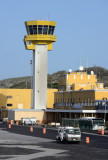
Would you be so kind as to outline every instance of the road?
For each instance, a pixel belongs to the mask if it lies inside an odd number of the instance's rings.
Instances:
[[[1,123],[0,126],[0,160],[4,159],[9,160],[59,160],[88,160],[107,160],[108,158],[108,135],[103,135],[105,136],[95,134],[93,133],[82,133],[82,140],[80,144],[70,144],[56,143],[55,139],[56,133],[57,135],[57,130],[53,128],[47,129],[46,130],[46,134],[43,134],[43,128],[39,127],[38,126],[33,128],[34,130],[32,134],[30,131],[30,127],[12,125],[10,129],[9,129],[7,125]],[[90,139],[90,143],[88,144],[87,145],[85,141],[88,135]]]

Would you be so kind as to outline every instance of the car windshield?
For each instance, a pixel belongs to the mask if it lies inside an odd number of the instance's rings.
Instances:
[[[80,134],[80,130],[76,129],[69,129],[65,131],[67,132],[65,133],[72,134]]]

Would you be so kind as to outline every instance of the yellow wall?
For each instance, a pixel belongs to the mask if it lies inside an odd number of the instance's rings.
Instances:
[[[29,89],[0,89],[0,107],[3,106],[7,106],[7,104],[12,104],[12,107],[7,107],[7,109],[9,109],[18,108],[18,104],[23,104],[23,109],[27,109],[31,108],[31,90]],[[12,98],[7,98],[7,96],[12,96]]]
[[[95,100],[95,92],[92,90],[87,90],[89,91],[85,90],[87,91],[78,91],[64,92],[56,92],[55,95],[54,99],[54,103],[62,103],[63,101],[64,98],[64,102],[67,103],[71,102],[80,103],[94,102]]]
[[[97,80],[95,75],[89,75],[85,72],[80,73],[82,72],[73,72],[69,74],[68,73],[67,80],[68,85],[72,85],[74,83],[81,83],[86,84],[84,83],[89,83],[93,85],[96,85],[94,84],[98,81]]]
[[[85,89],[83,90],[93,89],[100,88],[100,84],[97,83],[97,80],[96,75],[89,75],[85,72],[72,72],[64,76],[61,76],[59,80],[59,90],[76,90]],[[69,88],[67,87],[70,86]]]
[[[54,100],[54,92],[57,92],[59,90],[57,89],[47,89],[47,108],[53,108]]]
[[[73,84],[72,86],[73,90],[88,90],[95,89],[93,85],[89,84]]]
[[[86,105],[85,108],[83,107],[82,109],[95,109],[94,106],[94,104],[95,100],[99,100],[108,99],[108,90],[104,89],[105,90],[98,89],[100,90],[87,90],[71,91],[60,91],[55,93],[54,102],[56,105],[53,107],[56,109],[70,109],[70,104],[68,107],[68,103],[72,102],[73,103],[79,104],[83,103],[81,104],[86,103],[84,104],[88,103],[91,103],[92,105],[87,107]],[[62,106],[62,102],[67,103],[65,106]],[[73,109],[72,106],[71,109]],[[60,104],[57,104],[58,103]]]
[[[108,100],[108,90],[98,90],[96,91],[95,92],[95,100],[102,100],[107,98]]]
[[[17,109],[20,104],[24,105],[23,106],[23,109],[30,109],[31,107],[31,89],[2,89],[1,87],[0,92],[0,109],[3,106],[7,106],[7,109]],[[54,100],[54,92],[57,92],[57,89],[47,89],[47,108],[53,108]],[[12,104],[12,108],[11,106],[9,107],[8,108],[7,104]],[[9,96],[12,96],[12,98],[7,97]]]

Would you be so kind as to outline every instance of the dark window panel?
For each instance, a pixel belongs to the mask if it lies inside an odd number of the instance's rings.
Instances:
[[[43,28],[43,34],[47,34],[48,30],[48,26],[46,25],[44,25]]]
[[[7,104],[7,106],[11,106],[10,107],[14,105],[10,104]]]
[[[38,34],[42,34],[42,25],[38,25]]]
[[[53,35],[55,27],[56,26],[52,26],[52,35]]]
[[[29,30],[29,33],[32,34],[33,34],[33,31],[32,26],[28,26]]]
[[[33,25],[33,34],[37,34],[37,25]]]
[[[52,30],[52,26],[49,26],[48,34],[50,35]]]

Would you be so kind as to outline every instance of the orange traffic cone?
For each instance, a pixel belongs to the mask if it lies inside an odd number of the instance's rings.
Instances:
[[[88,145],[89,141],[89,137],[86,137],[86,142]]]
[[[11,128],[11,124],[10,125],[9,123],[8,128]]]
[[[101,130],[101,135],[104,135],[104,129]]]
[[[43,128],[43,134],[46,134],[46,130],[47,129]]]
[[[30,127],[30,132],[33,132],[33,127]]]

